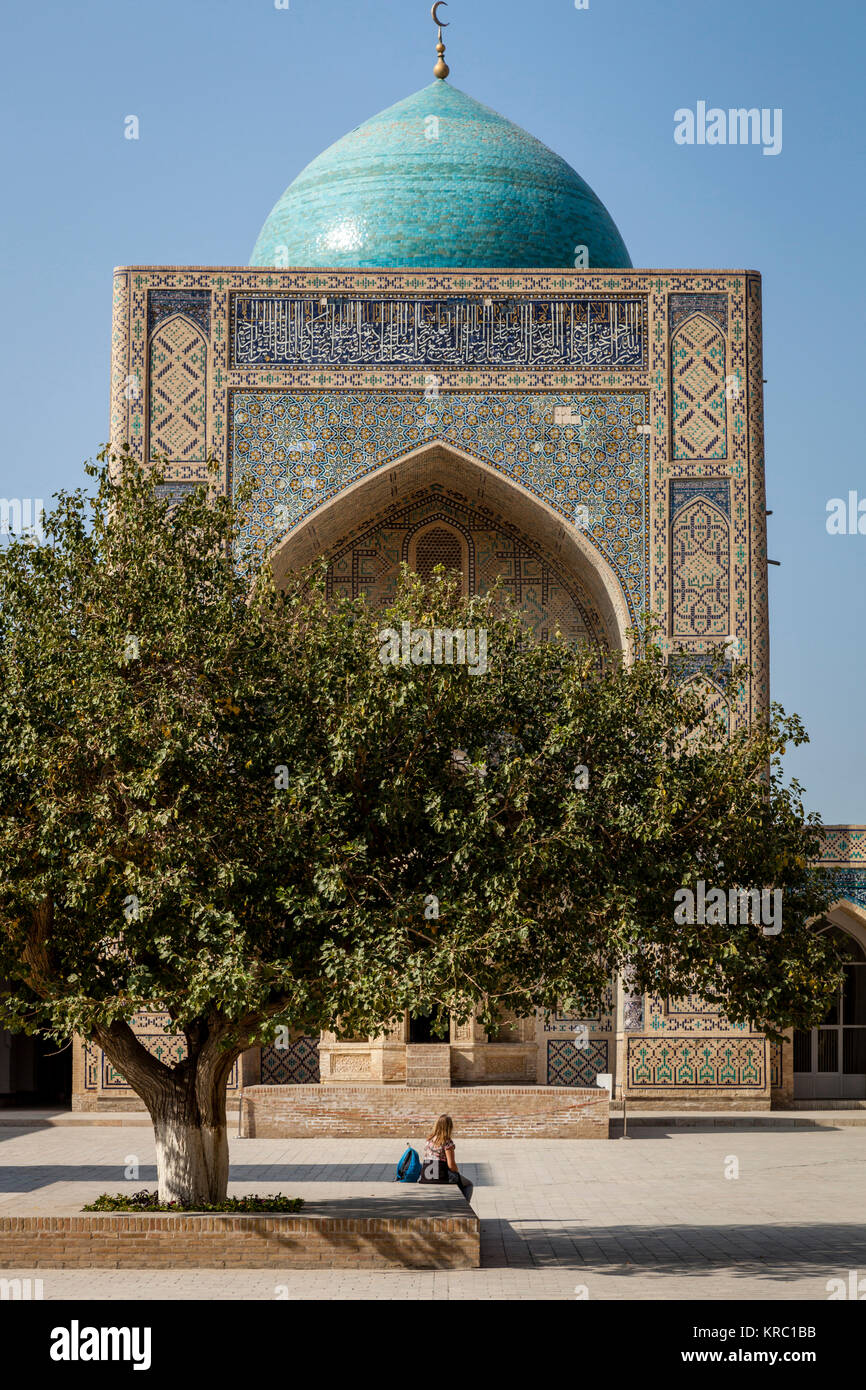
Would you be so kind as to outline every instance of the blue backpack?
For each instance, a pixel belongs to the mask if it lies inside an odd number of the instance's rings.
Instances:
[[[394,1180],[398,1182],[418,1182],[422,1169],[421,1161],[417,1152],[412,1146],[407,1147],[399,1162]]]

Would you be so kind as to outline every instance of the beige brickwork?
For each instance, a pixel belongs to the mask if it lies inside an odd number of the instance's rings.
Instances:
[[[429,1214],[397,1217],[362,1217],[220,1215],[136,1215],[97,1213],[73,1217],[19,1216],[0,1217],[0,1267],[156,1269],[287,1268],[367,1268],[468,1269],[480,1266],[480,1221],[467,1205],[465,1214],[454,1215],[450,1205],[448,1215]]]
[[[380,1089],[365,1087],[328,1089],[312,1086],[251,1087],[244,1093],[241,1133],[250,1138],[319,1136],[352,1137],[426,1135],[437,1115],[449,1112],[461,1137],[517,1138],[607,1138],[609,1130],[609,1102],[607,1093],[594,1089],[529,1086],[438,1088],[392,1086]]]

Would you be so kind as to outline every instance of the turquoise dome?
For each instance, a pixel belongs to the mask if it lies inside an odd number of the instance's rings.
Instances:
[[[264,224],[249,263],[254,266],[339,267],[574,268],[577,246],[588,247],[588,269],[629,267],[632,263],[615,223],[593,191],[564,160],[528,133],[443,80],[439,80],[360,125],[313,160],[282,195]]]

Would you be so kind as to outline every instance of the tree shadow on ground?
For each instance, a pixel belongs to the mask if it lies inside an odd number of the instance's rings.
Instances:
[[[862,1224],[789,1223],[785,1225],[674,1225],[647,1227],[590,1224],[567,1218],[559,1221],[482,1219],[482,1268],[579,1269],[604,1266],[606,1273],[624,1275],[641,1273],[710,1275],[720,1268],[731,1269],[735,1278],[753,1277],[756,1273],[778,1280],[825,1270],[828,1265],[841,1272],[866,1268],[866,1227]]]
[[[399,1154],[393,1163],[321,1163],[299,1164],[285,1163],[231,1164],[229,1183],[281,1185],[304,1183],[373,1183],[388,1184],[394,1181]],[[114,1164],[60,1165],[42,1165],[0,1166],[0,1195],[24,1192],[37,1192],[56,1183],[101,1183],[109,1186],[131,1180],[124,1179],[123,1170],[133,1158],[131,1154]],[[460,1170],[475,1187],[492,1185],[493,1179],[489,1165],[466,1163]],[[137,1179],[133,1181],[140,1185],[154,1185],[158,1179],[155,1163],[139,1164]],[[132,1145],[128,1142],[123,1146],[129,1149]]]

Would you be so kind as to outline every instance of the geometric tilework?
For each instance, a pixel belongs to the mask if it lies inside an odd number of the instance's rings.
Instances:
[[[261,1049],[261,1084],[318,1084],[320,1080],[319,1037],[305,1036],[292,1041],[287,1048],[278,1048],[273,1044],[263,1045]]]
[[[866,864],[866,827],[836,827],[825,827],[822,833],[823,842],[819,862],[823,864],[836,863],[852,864],[861,863]]]
[[[835,870],[833,877],[834,887],[841,897],[861,907],[866,909],[866,868],[860,867]]]
[[[705,1001],[696,994],[692,993],[687,995],[675,998],[669,997],[667,1001],[667,1012],[669,1016],[679,1016],[696,1013],[712,1015],[717,1018],[722,1015],[722,1006],[718,1004],[712,1004]]]
[[[770,1045],[770,1080],[771,1088],[778,1089],[782,1087],[783,1065],[783,1047],[781,1043],[777,1041],[772,1041]]]
[[[553,404],[573,408],[592,395],[629,390],[640,402],[645,464],[642,504],[645,513],[642,555],[629,554],[625,572],[607,543],[618,518],[605,504],[603,540],[596,534],[594,507],[588,539],[608,560],[623,585],[632,621],[650,606],[671,611],[669,472],[695,476],[704,460],[695,457],[671,471],[673,441],[670,342],[679,332],[694,333],[699,316],[725,337],[725,366],[741,383],[740,395],[727,404],[727,459],[713,469],[730,477],[731,631],[742,639],[755,676],[731,713],[739,720],[767,702],[767,620],[762,563],[764,520],[760,279],[734,272],[548,271],[427,270],[295,270],[146,266],[117,272],[113,327],[112,380],[112,442],[127,442],[141,461],[148,459],[148,322],[158,330],[180,311],[193,321],[210,296],[207,425],[207,451],[218,459],[225,480],[238,462],[230,436],[232,398],[246,392],[325,393],[362,399],[391,392],[424,394],[428,367],[413,367],[400,346],[418,301],[420,319],[432,315],[443,364],[434,367],[443,397],[491,396],[504,405],[512,391],[559,397]],[[613,300],[642,302],[636,335],[642,340],[643,362],[628,364],[631,348],[624,340],[616,368],[603,342],[569,366],[563,365],[559,307],[549,319],[554,332],[548,344],[543,305],[567,304],[568,334],[590,299],[606,314]],[[291,362],[282,346],[283,323],[278,313],[274,323],[274,353],[255,328],[245,346],[235,340],[241,315],[231,316],[239,297],[261,301],[276,296],[296,310],[298,300],[317,306],[321,324]],[[543,331],[522,330],[504,352],[479,341],[480,361],[453,350],[456,323],[492,323],[494,335],[511,333],[509,302]],[[571,497],[551,496],[548,477],[522,484],[572,520]],[[204,471],[203,463],[175,463],[168,478],[192,481]],[[352,348],[352,314],[381,349]],[[305,489],[303,521],[324,501],[321,491]],[[130,378],[146,386],[142,396],[130,396],[123,387]],[[701,408],[678,392],[678,412]],[[543,424],[544,444],[553,443],[550,417]],[[267,547],[272,527],[265,524],[258,539]],[[627,573],[633,563],[643,565],[643,579]],[[296,481],[313,460],[302,454]],[[432,429],[418,443],[435,441],[441,430]],[[391,355],[381,325],[398,347]],[[481,447],[465,450],[490,462]],[[586,483],[596,483],[594,457]],[[649,481],[650,442],[654,461]],[[268,487],[270,478],[253,478]]]
[[[172,463],[202,463],[206,461],[207,345],[199,329],[184,317],[175,315],[160,326],[151,340],[149,360],[149,402],[150,458],[164,457]]]
[[[678,460],[701,460],[726,459],[728,455],[725,380],[725,340],[720,331],[704,316],[696,316],[682,325],[671,342],[672,410],[673,459]]]
[[[717,657],[712,653],[691,652],[686,649],[677,649],[671,654],[674,658],[669,664],[673,678],[678,684],[686,683],[697,676],[702,676],[707,683],[720,684],[720,689],[730,680],[732,672],[732,664],[730,660],[719,663]]]
[[[183,500],[182,499],[202,484],[194,482],[173,481],[155,485],[154,491],[157,497],[163,500],[168,500],[172,506]]]
[[[728,298],[727,294],[710,293],[706,294],[696,293],[677,293],[669,295],[669,331],[673,335],[682,322],[700,313],[714,322],[727,337],[728,330]]]
[[[154,1034],[137,1034],[137,1039],[150,1053],[169,1066],[173,1066],[186,1055],[186,1045],[184,1039],[162,1033]],[[103,1053],[101,1057],[103,1090],[130,1089],[123,1075],[115,1069]],[[227,1085],[229,1091],[237,1089],[239,1084],[238,1069],[238,1061],[236,1060],[229,1074]]]
[[[672,635],[695,637],[727,636],[730,632],[730,545],[728,520],[708,497],[697,495],[677,512],[671,530],[672,604]]]
[[[436,399],[425,399],[424,391],[315,391],[231,390],[229,414],[229,457],[233,488],[250,475],[257,486],[241,536],[260,550],[272,549],[292,527],[357,480],[424,445],[439,441],[468,453],[519,483],[573,523],[578,504],[589,507],[585,536],[601,550],[621,581],[633,616],[644,610],[647,601],[646,506],[647,440],[639,431],[646,419],[646,395],[632,391],[550,393],[530,392],[442,392]],[[568,412],[568,423],[559,422],[559,411]]]
[[[155,1057],[169,1067],[173,1067],[186,1056],[186,1043],[184,1037],[163,1033],[154,1034],[137,1034],[137,1040]],[[109,1061],[103,1053],[102,1062],[102,1089],[128,1089],[128,1084],[125,1078]]]
[[[699,478],[674,478],[670,484],[670,515],[672,521],[680,509],[699,496],[709,499],[726,517],[730,519],[730,483],[728,479]]]
[[[698,1088],[737,1087],[763,1089],[765,1085],[767,1041],[750,1035],[749,1037],[688,1038],[684,1037],[627,1038],[628,1058],[627,1063],[629,1088]]]
[[[199,327],[206,338],[210,336],[210,319],[211,291],[202,289],[178,288],[180,289],[152,290],[148,295],[148,336],[151,336],[155,327],[164,320],[177,314],[181,314],[192,320]]]
[[[445,496],[441,487],[417,492],[408,505],[392,505],[333,548],[328,576],[328,594],[339,591],[354,599],[363,593],[371,607],[384,606],[395,595],[401,562],[411,560],[413,537],[421,536],[413,567],[423,574],[420,544],[432,536],[437,547],[431,559],[446,558],[445,540],[451,541],[454,568],[464,570],[464,581],[469,593],[486,592],[499,580],[520,607],[530,628],[540,640],[548,640],[557,629],[567,641],[607,649],[604,628],[591,598],[573,574],[564,571],[526,539],[505,529],[488,509],[483,515],[452,490]]]
[[[85,1043],[84,1056],[84,1089],[96,1091],[98,1087],[99,1069],[99,1049],[88,1039]]]
[[[547,1086],[595,1086],[597,1075],[608,1071],[608,1042],[604,1040],[590,1041],[587,1047],[577,1048],[574,1040],[547,1039]]]
[[[723,1030],[727,1032],[750,1032],[746,1024],[732,1024],[724,1016],[720,1006],[708,1004],[694,994],[678,999],[663,999],[654,995],[648,995],[647,1030],[656,1033],[691,1033]]]
[[[835,887],[840,896],[861,907],[866,909],[866,826],[832,826],[825,827],[822,833],[822,850],[816,862],[820,865],[832,869]]]
[[[615,1011],[614,996],[615,984],[611,984],[595,1007],[583,1007],[580,1001],[571,1012],[567,1013],[555,1011],[548,1014],[542,1014],[544,1032],[553,1033],[573,1030],[580,1026],[584,1026],[594,1033],[603,1033],[613,1031],[615,1024],[614,1017]]]
[[[698,675],[685,682],[683,687],[684,693],[696,696],[703,704],[705,708],[704,724],[710,729],[714,729],[729,737],[731,725],[731,709],[728,696],[713,679]]]

